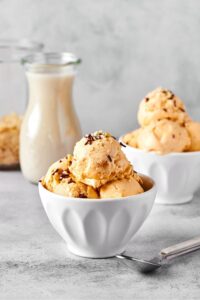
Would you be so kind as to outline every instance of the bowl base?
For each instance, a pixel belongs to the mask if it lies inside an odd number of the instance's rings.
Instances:
[[[187,195],[189,196],[180,197],[182,198],[174,197],[176,198],[170,197],[172,198],[167,197],[157,196],[155,202],[156,204],[169,205],[175,205],[184,204],[189,202],[192,201],[193,197],[193,195]]]
[[[68,250],[73,254],[80,257],[87,258],[99,259],[104,258],[109,258],[114,257],[120,253],[124,252],[125,250],[126,249],[121,250],[118,252],[113,254],[113,252],[111,253],[108,252],[96,253],[92,251],[79,249],[72,247],[74,246],[68,245],[67,246]]]

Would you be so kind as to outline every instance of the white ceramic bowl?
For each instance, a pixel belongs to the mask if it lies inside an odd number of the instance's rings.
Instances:
[[[141,175],[145,184],[147,191],[141,194],[117,199],[94,199],[68,198],[53,193],[46,190],[39,182],[39,192],[43,206],[51,223],[55,229],[65,241],[69,250],[74,254],[85,257],[96,258],[110,257],[123,252],[126,248],[128,243],[141,226],[150,212],[154,202],[156,194],[156,188],[154,182],[147,176]]]
[[[147,152],[143,150],[137,149],[126,145],[122,150],[133,165],[135,170],[142,173],[146,174],[154,179],[156,183],[157,189],[156,203],[165,204],[178,204],[185,203],[191,201],[195,192],[200,186],[200,152],[171,153],[165,155],[161,155],[151,152]],[[125,144],[121,138],[120,140]]]

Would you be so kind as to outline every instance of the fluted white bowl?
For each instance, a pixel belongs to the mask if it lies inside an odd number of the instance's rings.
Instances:
[[[65,241],[69,250],[73,253],[80,256],[94,258],[110,257],[123,252],[126,248],[128,243],[141,226],[150,212],[154,202],[156,194],[156,188],[152,179],[146,176],[142,175],[146,191],[142,194],[116,199],[94,199],[72,198],[61,196],[51,192],[46,189],[39,182],[39,192],[43,206],[52,225],[55,229]]]
[[[152,177],[155,181],[157,186],[157,190],[156,203],[165,204],[178,204],[185,203],[191,201],[195,192],[200,186],[200,152],[194,152],[172,153],[167,154],[163,155],[157,154],[153,152],[149,152],[131,147],[127,145],[123,147],[123,151],[127,157],[129,161],[133,164],[135,170],[142,173],[146,174]],[[122,137],[120,140],[124,143]]]

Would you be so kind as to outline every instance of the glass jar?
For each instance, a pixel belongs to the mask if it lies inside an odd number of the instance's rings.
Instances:
[[[73,107],[72,94],[73,83],[76,73],[76,65],[80,63],[80,59],[76,58],[73,54],[67,53],[41,53],[39,54],[31,55],[23,60],[24,65],[28,82],[29,98],[28,106],[23,120],[20,137],[20,162],[22,171],[25,177],[30,181],[36,183],[45,174],[52,163],[72,152],[75,142],[81,138],[81,133],[79,123]]]
[[[12,169],[19,166],[19,135],[21,120],[26,104],[26,82],[23,68],[21,64],[21,59],[29,54],[37,52],[42,50],[43,46],[42,44],[26,40],[17,41],[19,40],[12,40],[0,39],[0,169]]]

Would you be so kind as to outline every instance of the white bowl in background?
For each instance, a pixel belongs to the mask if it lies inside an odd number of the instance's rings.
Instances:
[[[150,212],[154,202],[156,194],[156,189],[155,184],[151,178],[141,175],[143,179],[146,192],[140,194],[117,199],[94,199],[70,198],[58,195],[47,190],[39,182],[39,192],[43,206],[50,221],[55,229],[65,241],[69,250],[73,253],[80,256],[94,258],[98,258],[111,257],[121,253],[126,249],[127,245],[134,235],[139,229],[147,217]]]
[[[136,171],[146,174],[154,179],[156,183],[157,189],[156,203],[165,204],[178,204],[185,203],[191,201],[195,192],[200,186],[200,152],[193,152],[171,153],[163,155],[157,154],[154,152],[149,152],[131,147],[127,145],[123,142],[123,138],[120,138],[120,141],[127,147],[122,147],[125,154],[134,167]]]

